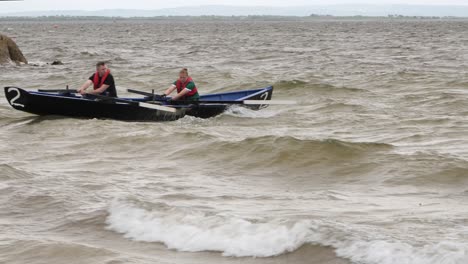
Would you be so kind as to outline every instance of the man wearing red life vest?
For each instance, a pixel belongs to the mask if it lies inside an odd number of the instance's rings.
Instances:
[[[96,65],[96,72],[82,85],[80,89],[76,90],[83,95],[87,93],[90,94],[95,94],[104,95],[112,97],[117,97],[117,94],[114,79],[107,66],[105,62],[98,62]],[[88,92],[85,91],[92,85],[93,83],[93,90]]]
[[[198,100],[199,96],[196,85],[193,80],[188,74],[187,68],[183,68],[179,73],[179,79],[172,84],[161,96],[164,97],[171,94],[175,90],[177,90],[177,94],[171,98],[172,101],[181,100],[189,101]]]

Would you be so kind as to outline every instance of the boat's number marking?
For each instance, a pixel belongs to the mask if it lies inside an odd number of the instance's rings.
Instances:
[[[21,104],[15,102],[20,98],[20,91],[16,88],[9,88],[8,91],[9,92],[13,91],[17,93],[17,95],[10,100],[10,104],[15,106],[24,107],[24,106],[25,105]]]
[[[266,92],[260,95],[261,100],[262,98],[265,102],[267,100],[268,96],[268,92]],[[267,106],[268,105],[260,105],[259,109],[260,108],[263,108]]]

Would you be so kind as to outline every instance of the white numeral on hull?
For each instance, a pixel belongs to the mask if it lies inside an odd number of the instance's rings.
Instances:
[[[25,105],[21,104],[15,102],[20,98],[20,91],[16,88],[9,88],[8,91],[9,92],[13,91],[17,93],[17,95],[10,100],[10,104],[14,106],[17,106],[25,108],[24,107],[24,106]]]

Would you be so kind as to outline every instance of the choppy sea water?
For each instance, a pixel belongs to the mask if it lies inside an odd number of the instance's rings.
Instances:
[[[202,93],[275,86],[274,99],[297,100],[297,105],[273,106],[257,112],[237,107],[211,120],[186,117],[174,122],[158,123],[128,123],[119,121],[35,116],[16,111],[9,106],[2,91],[0,98],[0,262],[5,263],[380,263],[433,263],[460,264],[468,262],[468,158],[467,87],[468,21],[376,20],[366,21],[207,21],[95,20],[42,22],[32,21],[1,21],[0,31],[14,38],[32,65],[0,66],[0,86],[16,86],[29,89],[77,87],[92,74],[96,60],[109,60],[120,96],[129,96],[127,88],[162,91],[176,79],[179,68],[187,66]],[[61,60],[65,65],[48,65],[55,60]]]

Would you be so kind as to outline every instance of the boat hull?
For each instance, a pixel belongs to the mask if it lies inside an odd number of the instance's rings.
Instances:
[[[100,100],[97,98],[85,98],[68,93],[66,94],[28,91],[17,87],[5,87],[5,91],[6,99],[12,107],[18,110],[38,115],[56,115],[83,118],[111,119],[127,121],[173,121],[188,115],[201,118],[209,118],[214,117],[224,112],[233,104],[219,103],[215,102],[220,101],[264,100],[266,101],[272,99],[273,87],[268,87],[259,89],[222,93],[202,95],[199,100],[207,103],[196,103],[188,105],[174,105],[177,111],[171,112],[147,108],[139,105],[138,102],[146,102],[150,99],[148,97],[138,98],[129,98],[122,100],[130,103],[118,102],[111,100]],[[258,110],[268,105],[242,105],[255,110]],[[160,102],[166,106],[171,107],[164,102]]]
[[[176,113],[167,112],[153,109],[145,108],[135,105],[122,103],[106,102],[80,98],[75,96],[52,95],[48,94],[29,92],[20,88],[12,87],[5,87],[5,93],[7,100],[14,109],[38,115],[56,115],[85,118],[111,119],[127,121],[173,121],[185,116],[185,109],[178,109]]]

